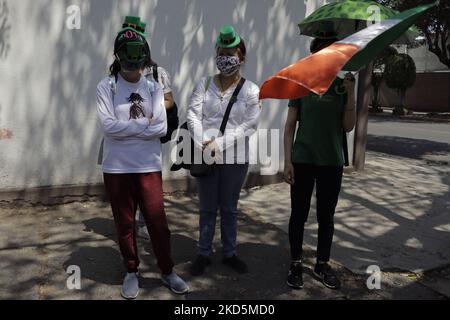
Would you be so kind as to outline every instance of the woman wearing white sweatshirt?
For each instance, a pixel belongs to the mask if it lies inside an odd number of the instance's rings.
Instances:
[[[102,168],[104,175],[104,182],[110,201],[118,236],[119,245],[127,273],[124,280],[121,293],[127,299],[136,298],[139,290],[138,277],[139,258],[137,252],[135,229],[135,215],[137,207],[140,207],[150,232],[151,240],[161,273],[163,283],[176,293],[182,294],[188,292],[188,287],[184,281],[173,272],[173,263],[171,255],[170,232],[167,223],[164,208],[161,169],[161,144],[159,138],[167,133],[167,123],[163,89],[159,84],[142,76],[146,60],[150,58],[150,53],[143,34],[131,27],[126,27],[118,33],[114,46],[115,61],[111,67],[111,76],[102,80],[97,87],[97,108],[99,120],[104,134],[104,143]]]

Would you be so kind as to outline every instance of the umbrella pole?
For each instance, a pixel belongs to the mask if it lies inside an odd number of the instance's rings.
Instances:
[[[371,63],[359,72],[357,93],[356,110],[356,120],[353,159],[353,166],[356,171],[364,171],[365,157],[367,141],[367,132],[369,109],[369,105],[371,97],[371,82],[373,63]]]

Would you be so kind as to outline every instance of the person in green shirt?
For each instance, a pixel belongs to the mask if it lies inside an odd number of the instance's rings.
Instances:
[[[355,127],[355,119],[354,78],[351,73],[347,73],[344,79],[336,78],[326,93],[321,97],[313,93],[306,97],[290,101],[284,136],[285,159],[284,180],[291,185],[291,215],[289,223],[289,237],[292,260],[286,283],[295,290],[303,288],[302,263],[302,248],[304,229],[304,225],[308,217],[314,185],[316,185],[318,232],[317,259],[313,275],[329,288],[336,289],[340,288],[340,282],[336,274],[328,264],[334,230],[334,223],[333,219],[341,186],[344,161],[343,142],[346,132],[350,132]],[[337,41],[333,35],[327,35],[314,39],[311,44],[311,52],[315,53]],[[299,125],[294,142],[294,136],[298,121]]]

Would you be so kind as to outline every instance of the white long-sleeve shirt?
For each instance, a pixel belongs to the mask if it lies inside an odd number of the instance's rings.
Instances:
[[[103,79],[97,86],[97,109],[99,121],[104,134],[104,141],[102,170],[106,173],[141,173],[161,171],[161,148],[160,137],[165,136],[167,129],[166,112],[164,104],[164,95],[161,86],[154,81],[152,94],[146,79],[143,75],[138,83],[131,83],[127,81],[119,74],[116,86],[116,92],[114,96],[108,78]],[[128,100],[132,93],[138,93],[143,99],[141,105],[145,115],[137,119],[130,119],[130,108],[132,104]]]
[[[224,162],[228,163],[225,151],[229,152],[230,148],[234,146],[234,157],[232,157],[233,163],[248,163],[249,159],[248,150],[248,142],[249,136],[255,132],[257,128],[260,112],[259,87],[251,81],[246,80],[237,97],[237,101],[233,105],[225,131],[224,135],[220,137],[219,130],[230,99],[236,87],[236,85],[229,88],[224,94],[223,98],[221,98],[221,92],[212,78],[207,91],[205,92],[207,78],[205,77],[198,83],[191,96],[188,104],[187,117],[187,121],[190,132],[197,147],[201,148],[203,142],[210,140],[214,137],[222,156]]]

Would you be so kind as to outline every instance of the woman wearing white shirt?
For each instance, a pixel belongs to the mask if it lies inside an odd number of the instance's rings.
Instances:
[[[223,262],[239,273],[247,272],[247,265],[236,256],[237,218],[237,206],[241,189],[248,170],[248,137],[256,131],[260,111],[259,90],[258,86],[250,81],[245,81],[232,108],[223,137],[217,135],[231,97],[241,79],[240,66],[245,62],[246,50],[245,43],[230,25],[221,29],[216,44],[216,63],[220,73],[211,78],[203,78],[196,87],[190,99],[187,114],[187,121],[190,132],[197,147],[203,149],[205,154],[213,154],[216,161],[213,171],[209,176],[197,177],[197,182],[200,205],[200,216],[199,223],[200,231],[198,255],[190,270],[192,275],[201,275],[207,266],[211,264],[212,246],[215,229],[217,210],[220,209],[221,221],[221,234]]]
[[[162,281],[173,291],[180,294],[188,292],[188,286],[173,270],[174,265],[171,254],[170,231],[168,227],[164,207],[161,168],[161,144],[159,138],[166,135],[167,128],[163,89],[154,81],[148,82],[142,73],[146,62],[150,59],[150,51],[145,48],[146,41],[144,35],[132,28],[126,27],[118,33],[114,46],[115,61],[111,67],[111,77],[106,77],[97,86],[97,112],[104,136],[104,142],[102,167],[105,187],[110,201],[117,232],[119,245],[127,273],[123,282],[121,293],[124,298],[131,299],[136,298],[139,292],[138,267],[140,263],[137,251],[135,231],[135,217],[137,205],[141,209],[149,228],[154,252],[162,275]],[[111,89],[111,81],[116,78],[115,93]]]

